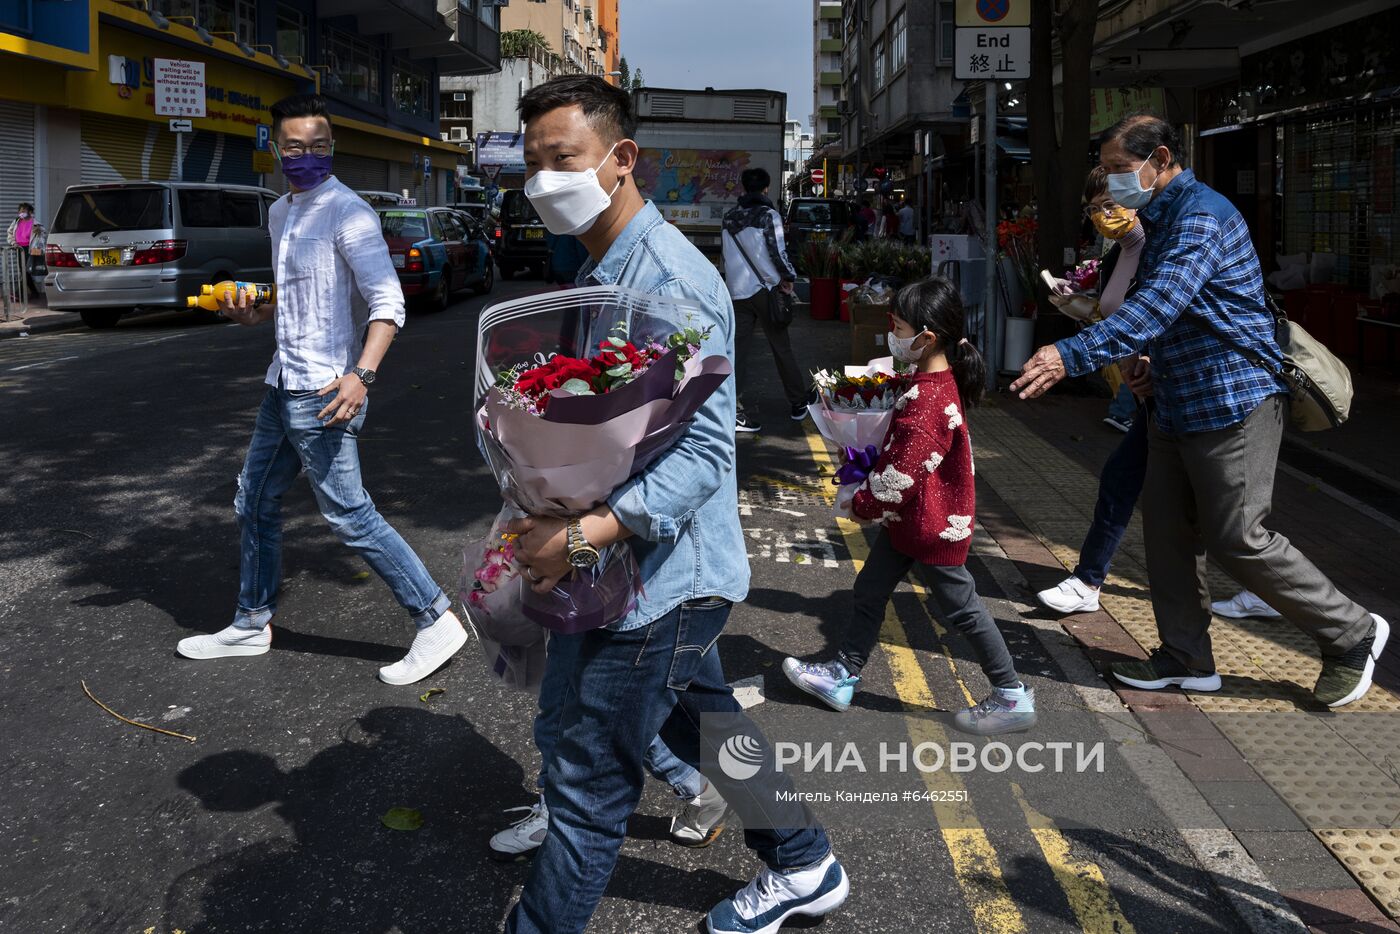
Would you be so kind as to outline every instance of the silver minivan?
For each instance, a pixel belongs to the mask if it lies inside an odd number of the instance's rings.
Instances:
[[[80,312],[85,323],[94,328],[113,327],[124,312],[139,308],[186,309],[186,297],[198,294],[200,286],[231,278],[260,282],[273,281],[267,208],[280,196],[270,190],[249,186],[195,183],[132,182],[69,187],[52,225],[46,247],[45,295],[49,309]]]

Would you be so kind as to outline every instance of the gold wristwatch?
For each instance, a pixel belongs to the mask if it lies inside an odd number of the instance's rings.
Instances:
[[[589,543],[582,530],[581,521],[576,518],[568,521],[567,530],[568,562],[576,569],[589,569],[596,565],[601,557],[599,550]]]

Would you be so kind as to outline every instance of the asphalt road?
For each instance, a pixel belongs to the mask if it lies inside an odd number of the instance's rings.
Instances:
[[[0,565],[0,699],[5,733],[0,759],[0,930],[7,934],[307,932],[338,934],[473,934],[497,930],[528,869],[486,860],[486,841],[509,807],[528,804],[537,762],[529,738],[534,699],[506,692],[489,680],[473,646],[423,685],[394,689],[375,680],[375,668],[402,655],[412,630],[385,587],[328,533],[304,484],[286,498],[285,585],[272,653],[256,659],[195,663],[174,656],[179,637],[221,628],[231,619],[237,590],[237,539],[231,504],[271,348],[272,332],[163,316],[129,321],[112,331],[56,334],[0,343]],[[1035,828],[1005,777],[968,778],[970,827],[939,826],[930,804],[911,807],[904,825],[867,825],[848,811],[823,813],[853,884],[850,902],[823,925],[828,932],[1235,931],[1240,926],[1136,779],[1118,770],[1112,779],[1024,792],[1031,806],[1050,811],[1054,792],[1089,801],[1102,819],[1092,826]],[[777,668],[785,654],[816,656],[848,612],[853,553],[862,547],[831,523],[812,444],[774,401],[762,436],[741,438],[741,468],[754,586],[719,645],[729,679],[761,685],[760,723],[839,723],[791,689]],[[462,542],[486,529],[499,500],[470,439],[470,367],[478,298],[437,314],[415,314],[393,347],[376,386],[362,445],[364,474],[376,502],[445,586],[456,582]],[[602,932],[693,931],[708,907],[745,883],[756,869],[735,824],[707,851],[681,850],[665,840],[673,799],[651,782],[592,930]],[[953,709],[987,688],[961,639],[939,635],[910,593],[895,600],[894,645],[869,665],[859,706],[897,726],[918,705]],[[1075,710],[1079,703],[1059,668],[999,597],[999,587],[980,558],[971,563],[1044,710]],[[800,322],[796,341],[808,367],[843,363],[844,330]],[[194,744],[131,727],[108,716],[83,694],[81,682],[119,714],[198,737]],[[411,834],[384,829],[378,816],[395,805],[421,809],[426,825]],[[508,282],[491,300],[539,286]]]

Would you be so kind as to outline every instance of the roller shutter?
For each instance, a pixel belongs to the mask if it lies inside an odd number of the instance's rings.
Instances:
[[[32,203],[36,202],[35,179],[35,121],[33,104],[0,101],[0,209],[7,218],[12,216],[16,204],[22,201]]]
[[[81,146],[82,182],[87,183],[107,183],[128,180],[169,180],[175,177],[175,135],[160,124],[84,112],[81,127]],[[256,184],[258,179],[252,168],[253,138],[206,131],[184,134],[184,181]]]
[[[334,157],[333,173],[341,183],[355,191],[388,191],[388,180],[387,164],[384,160],[348,154],[337,153]]]

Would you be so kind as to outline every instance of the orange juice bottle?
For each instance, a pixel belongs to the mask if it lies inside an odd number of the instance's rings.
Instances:
[[[209,311],[220,311],[221,303],[226,293],[232,293],[236,301],[239,293],[248,292],[250,301],[250,307],[255,307],[275,300],[275,285],[228,280],[211,285],[207,284],[202,286],[200,295],[187,297],[187,308],[199,308]]]

